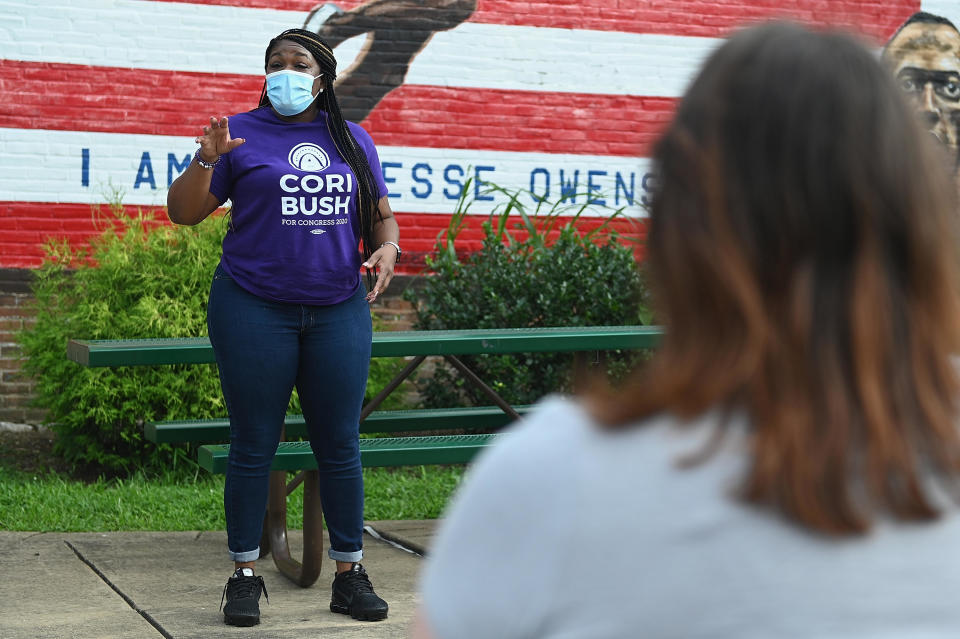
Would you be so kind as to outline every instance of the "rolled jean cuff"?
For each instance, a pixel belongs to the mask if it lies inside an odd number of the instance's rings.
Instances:
[[[328,549],[328,554],[331,559],[335,561],[346,562],[359,562],[362,558],[363,555],[362,550],[346,552],[337,551],[332,549]]]
[[[259,547],[251,551],[239,552],[228,551],[232,561],[237,562],[250,562],[255,561],[259,558],[260,552]]]

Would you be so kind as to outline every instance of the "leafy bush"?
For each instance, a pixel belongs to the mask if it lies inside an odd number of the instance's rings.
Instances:
[[[592,204],[576,206],[539,201],[531,212],[524,204],[529,191],[510,192],[491,186],[509,198],[484,223],[482,249],[461,259],[455,245],[472,201],[462,198],[447,230],[438,237],[435,256],[426,261],[431,274],[416,295],[408,291],[407,298],[417,304],[417,329],[456,329],[602,325],[631,325],[645,322],[644,289],[631,246],[606,223],[591,232],[580,232],[576,222]],[[463,356],[463,360],[511,404],[531,403],[549,392],[569,390],[573,353]],[[445,365],[438,365],[433,376],[421,380],[421,395],[426,405],[489,404],[489,400]],[[642,353],[618,352],[607,354],[608,371],[615,377],[625,372]],[[570,220],[561,225],[559,216],[570,216]],[[473,192],[468,183],[463,193]],[[608,220],[621,214],[614,210]]]
[[[219,260],[221,240],[225,231],[225,217],[212,217],[196,227],[161,226],[142,214],[128,216],[118,204],[99,216],[107,228],[91,242],[89,252],[71,247],[67,242],[48,242],[44,264],[36,271],[33,287],[37,316],[35,325],[19,334],[25,357],[24,372],[36,379],[36,403],[49,411],[47,420],[57,436],[55,452],[76,467],[116,475],[127,475],[138,470],[173,466],[185,462],[194,467],[187,448],[153,444],[143,439],[143,421],[222,417],[227,415],[214,364],[109,368],[85,368],[66,360],[65,351],[68,339],[122,339],[206,336],[206,303],[212,274]],[[372,360],[368,397],[381,388],[402,363],[394,360]],[[299,403],[294,396],[290,411],[298,413]]]

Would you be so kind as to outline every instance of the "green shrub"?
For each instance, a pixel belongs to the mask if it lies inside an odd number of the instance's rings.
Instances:
[[[462,198],[447,230],[438,237],[435,256],[426,261],[431,273],[418,293],[407,292],[407,298],[417,304],[416,329],[454,329],[605,325],[630,325],[647,322],[642,279],[635,262],[633,247],[606,223],[591,232],[578,231],[577,220],[591,205],[538,202],[532,211],[523,204],[530,192],[523,191],[507,192],[493,185],[509,199],[484,222],[482,249],[462,259],[454,246],[472,202]],[[570,390],[572,353],[465,356],[461,358],[511,404],[531,403],[549,392]],[[490,404],[490,400],[445,365],[438,365],[433,376],[421,380],[421,396],[427,406],[449,406],[463,403]],[[627,370],[642,353],[618,352],[607,354],[608,372],[616,378]],[[559,216],[572,217],[561,226]],[[621,214],[613,210],[608,220]],[[468,184],[463,193],[472,192]]]
[[[66,359],[65,352],[68,339],[120,339],[206,336],[206,303],[212,274],[219,260],[221,241],[226,228],[225,217],[212,217],[196,227],[177,227],[157,223],[142,214],[128,216],[119,205],[100,215],[107,228],[91,242],[89,252],[72,247],[66,242],[48,242],[44,264],[37,270],[33,288],[37,316],[35,325],[18,336],[25,356],[24,372],[36,380],[36,404],[49,410],[47,420],[56,434],[55,452],[76,467],[121,476],[134,472],[193,463],[188,448],[154,444],[143,439],[143,421],[224,417],[226,412],[214,364],[109,368],[84,368]],[[372,360],[368,397],[377,392],[402,363],[395,360]],[[299,403],[294,396],[290,412],[299,412]]]

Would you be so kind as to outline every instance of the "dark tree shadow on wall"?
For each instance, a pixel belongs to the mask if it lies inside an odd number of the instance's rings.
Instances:
[[[402,84],[413,60],[435,33],[451,29],[467,20],[476,9],[477,0],[371,0],[348,11],[343,11],[331,3],[320,5],[311,11],[304,24],[304,28],[315,32],[332,48],[355,36],[368,34],[357,60],[347,69],[339,73],[335,86],[342,111],[347,120],[358,122],[364,120],[383,97]]]

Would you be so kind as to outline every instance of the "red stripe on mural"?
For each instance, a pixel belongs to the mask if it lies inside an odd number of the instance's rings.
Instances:
[[[378,145],[419,147],[642,157],[672,115],[677,100],[663,98],[417,86],[402,86],[387,95],[363,123]],[[256,106],[262,83],[260,76],[168,72],[0,60],[0,127],[13,128],[143,134],[194,137],[207,117],[244,111]]]
[[[95,208],[84,204],[0,202],[0,267],[13,268],[36,268],[43,262],[45,245],[50,239],[66,240],[74,247],[87,247],[91,238],[109,228],[110,215],[96,213]],[[404,250],[404,259],[398,266],[398,273],[412,274],[423,270],[425,257],[433,252],[437,236],[448,228],[452,216],[444,214],[396,213],[401,230],[401,240]],[[481,223],[488,219],[486,215],[468,217],[468,221],[458,238],[456,247],[465,254],[480,249],[482,241]],[[646,231],[646,221],[623,218],[611,222],[611,227],[626,237],[642,240]],[[126,206],[129,215],[144,210],[163,223],[166,219],[163,207],[144,207]],[[595,229],[604,222],[598,218],[581,218],[576,225],[584,231]],[[561,225],[570,219],[561,217],[557,223]]]
[[[457,88],[402,86],[386,96],[363,124],[379,145],[437,148],[464,148],[502,151],[605,155],[637,157],[646,156],[650,146],[672,117],[677,100],[666,98],[493,90],[476,90]]]
[[[191,2],[184,2],[184,0],[150,0],[156,2],[164,2],[180,4],[188,4],[241,7],[246,8],[269,9],[281,11],[302,11],[306,13],[326,3],[313,0],[195,0]],[[337,0],[333,4],[344,10],[349,10],[364,3],[363,0]]]
[[[877,0],[858,2],[847,0],[798,0],[788,6],[781,0],[710,0],[664,0],[654,3],[631,0],[537,0],[530,2],[518,2],[514,0],[478,0],[477,8],[470,18],[470,22],[547,27],[713,37],[723,37],[730,29],[749,23],[776,18],[796,19],[810,24],[840,26],[871,37],[878,41],[885,41],[906,18],[920,9],[920,0]],[[309,11],[324,3],[313,0],[198,0],[195,4],[219,5],[304,12],[304,19]],[[334,3],[347,11],[364,3],[355,0],[344,0]],[[175,3],[180,0],[161,0]]]
[[[635,0],[544,0],[518,3],[513,0],[480,0],[478,8],[471,18],[473,22],[674,35],[709,37],[724,37],[731,29],[747,24],[772,19],[792,19],[811,24],[843,27],[881,41],[886,40],[905,19],[920,9],[920,0],[871,0],[854,3],[849,0],[797,0],[791,4],[779,0],[710,0],[664,0],[657,2],[639,2]]]
[[[208,116],[248,110],[256,106],[263,83],[262,76],[146,70],[128,68],[0,60],[0,126],[14,128],[195,136]]]
[[[46,253],[44,248],[47,243],[53,241],[68,241],[72,247],[88,247],[90,239],[110,226],[110,215],[105,204],[101,207],[74,203],[46,203],[6,201],[0,204],[0,267],[15,268],[35,268],[40,266]],[[161,220],[167,218],[161,207],[143,207],[127,206],[126,211],[132,215],[141,209]]]

